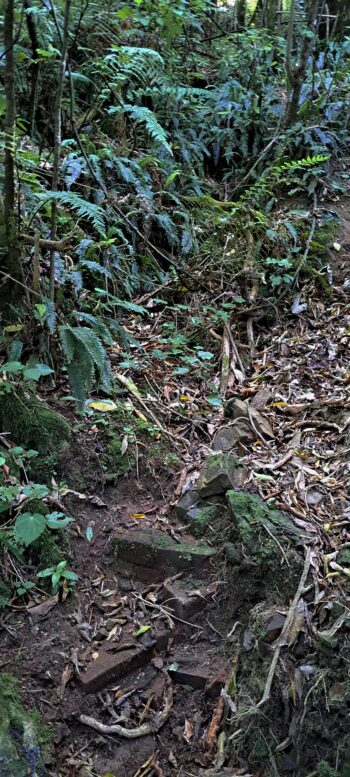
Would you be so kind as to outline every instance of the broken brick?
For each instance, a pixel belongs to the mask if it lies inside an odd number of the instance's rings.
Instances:
[[[126,675],[140,668],[149,662],[154,655],[156,650],[163,650],[166,648],[170,632],[166,630],[152,633],[153,638],[150,645],[150,631],[147,635],[147,643],[143,644],[141,640],[139,642],[133,641],[127,635],[118,643],[105,642],[101,648],[97,659],[89,664],[85,672],[81,674],[80,678],[83,689],[88,693],[93,693],[104,689],[107,685],[120,679]]]

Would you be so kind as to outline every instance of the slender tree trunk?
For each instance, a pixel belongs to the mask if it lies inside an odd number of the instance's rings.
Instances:
[[[245,28],[246,22],[246,0],[237,0],[236,7],[236,30],[241,31]]]
[[[5,271],[9,273],[15,281],[21,278],[21,267],[18,243],[17,228],[15,208],[15,164],[14,160],[15,146],[16,107],[15,96],[14,27],[14,0],[6,0],[5,5],[4,31],[5,65],[5,102],[6,100],[4,127],[5,143],[5,150],[4,171],[5,175],[4,188],[4,210],[5,232]],[[10,280],[8,287],[11,291],[10,295],[11,299],[18,294],[19,287]]]
[[[36,27],[33,16],[30,12],[32,5],[31,0],[24,0],[24,7],[26,11],[26,22],[32,50],[32,61],[30,66],[31,78],[31,88],[29,114],[30,133],[33,137],[35,130],[36,116],[38,97],[38,84],[40,69],[40,64],[37,60],[37,49],[39,48],[39,44]]]
[[[312,50],[313,40],[312,36],[304,34],[299,59],[299,63],[293,67],[291,62],[292,58],[293,33],[295,10],[295,0],[292,0],[290,10],[287,38],[286,66],[287,81],[290,93],[287,109],[285,125],[287,127],[291,126],[296,122],[298,114],[301,91],[305,80],[307,69],[308,59]],[[308,0],[306,6],[307,24],[308,31],[314,33],[318,6],[318,0]]]
[[[61,54],[58,77],[58,81],[55,106],[54,145],[53,169],[52,178],[52,191],[57,192],[59,183],[59,169],[61,145],[62,121],[61,110],[67,59],[68,37],[71,0],[66,0],[65,5],[64,23],[62,39]],[[51,240],[56,240],[57,236],[57,202],[53,199],[51,213]],[[52,250],[50,260],[50,282],[49,295],[51,300],[54,300],[55,264],[55,254]]]

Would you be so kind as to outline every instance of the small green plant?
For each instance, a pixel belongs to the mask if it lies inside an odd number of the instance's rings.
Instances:
[[[78,580],[77,574],[67,568],[67,561],[63,560],[56,565],[45,569],[37,573],[37,577],[40,579],[51,578],[51,585],[53,594],[57,593],[60,587],[64,586],[68,591],[72,591],[73,588]]]

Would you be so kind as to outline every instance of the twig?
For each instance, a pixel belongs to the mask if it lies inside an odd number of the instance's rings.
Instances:
[[[173,702],[173,696],[172,685],[168,674],[166,674],[166,685],[164,693],[164,708],[160,713],[156,714],[152,722],[145,723],[133,729],[127,729],[118,724],[107,725],[90,716],[82,715],[79,716],[79,721],[84,724],[93,728],[100,733],[105,734],[114,734],[129,739],[134,739],[158,732],[166,722],[169,716]]]
[[[311,549],[307,547],[304,565],[301,577],[297,589],[290,607],[280,636],[278,640],[270,666],[262,698],[261,699],[257,706],[259,708],[269,700],[272,686],[284,638],[288,631],[295,615],[296,608],[304,589],[310,566],[311,558]]]

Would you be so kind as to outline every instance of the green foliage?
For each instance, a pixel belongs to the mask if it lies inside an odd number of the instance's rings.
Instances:
[[[68,207],[75,211],[80,218],[89,221],[98,234],[103,237],[105,236],[105,231],[104,212],[102,208],[95,204],[87,201],[78,194],[74,192],[45,192],[45,194],[37,194],[38,198],[45,202],[49,200],[55,200],[59,205]]]
[[[50,578],[52,593],[55,594],[63,584],[69,592],[72,590],[78,580],[78,576],[72,571],[67,568],[67,560],[63,560],[56,565],[42,570],[36,575],[40,579]]]
[[[91,392],[95,377],[98,384],[106,390],[110,388],[110,377],[109,364],[106,352],[101,341],[95,332],[87,327],[72,327],[69,323],[59,327],[59,334],[67,365],[67,371],[72,391],[79,410],[83,410],[85,398]]]

